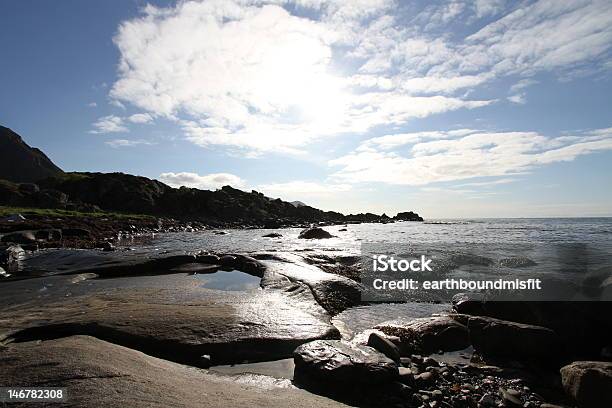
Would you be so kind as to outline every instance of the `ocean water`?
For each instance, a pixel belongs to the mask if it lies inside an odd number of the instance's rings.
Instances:
[[[156,234],[153,239],[135,242],[124,240],[121,245],[141,245],[152,251],[160,251],[177,249],[192,250],[208,250],[218,252],[307,252],[311,251],[328,252],[332,255],[360,255],[368,243],[388,244],[389,249],[396,244],[425,249],[444,249],[459,254],[481,255],[499,259],[515,256],[533,256],[538,264],[546,264],[546,256],[555,257],[578,258],[582,256],[594,256],[597,251],[609,251],[612,239],[612,218],[559,219],[484,219],[462,220],[432,220],[425,222],[402,222],[386,224],[356,224],[329,226],[323,227],[333,234],[334,238],[318,240],[298,239],[300,228],[236,230],[210,231],[186,233]],[[272,231],[283,235],[279,238],[262,237]]]

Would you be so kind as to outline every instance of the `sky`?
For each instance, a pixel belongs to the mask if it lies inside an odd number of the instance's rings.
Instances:
[[[66,171],[118,171],[154,178],[171,185],[215,189],[227,184],[291,201],[295,199],[328,211],[388,213],[413,210],[428,218],[612,216],[612,2],[571,0],[507,1],[498,0],[406,1],[380,0],[207,0],[203,1],[75,0],[56,1],[4,0],[0,4],[0,56],[0,124],[12,128]]]

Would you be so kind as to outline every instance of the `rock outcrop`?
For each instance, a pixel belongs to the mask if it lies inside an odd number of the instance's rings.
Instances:
[[[578,361],[561,368],[560,372],[563,386],[567,394],[577,403],[580,408],[591,408],[612,407],[612,362],[588,361]]]
[[[258,382],[256,377],[251,379],[250,384],[227,377],[210,374],[205,371],[149,356],[140,352],[88,336],[69,336],[61,339],[10,344],[0,352],[2,367],[0,371],[0,384],[27,387],[66,387],[68,396],[60,406],[74,408],[113,408],[118,407],[149,408],[175,407],[180,408],[213,407],[267,407],[334,408],[345,405],[283,384],[277,386],[273,383]],[[32,406],[48,405],[33,402]]]

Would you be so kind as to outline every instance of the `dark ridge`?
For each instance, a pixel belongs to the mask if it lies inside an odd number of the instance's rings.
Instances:
[[[22,183],[27,182],[35,182],[42,179],[62,174],[64,172],[58,167],[39,149],[30,147],[19,135],[8,128],[0,126],[0,177],[10,181]]]

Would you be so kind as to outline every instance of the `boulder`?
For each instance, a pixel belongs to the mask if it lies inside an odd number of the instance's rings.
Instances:
[[[389,358],[397,363],[401,362],[400,361],[400,354],[399,350],[396,345],[389,340],[375,332],[371,332],[368,338],[367,345],[379,351]]]
[[[34,234],[30,231],[18,231],[20,232],[15,232],[7,234],[2,237],[1,241],[6,243],[25,244],[30,244],[36,242],[36,238]]]
[[[397,378],[399,374],[397,364],[380,352],[370,347],[336,340],[317,340],[300,346],[294,352],[295,372],[294,377],[298,382],[302,379],[345,384],[353,386],[357,383],[366,384],[380,384],[390,382]]]
[[[513,322],[487,317],[468,317],[468,324],[469,333],[471,342],[475,349],[486,356],[505,357],[518,360],[532,359],[545,360],[558,357],[561,348],[559,338],[553,330],[544,327]]]
[[[465,349],[469,346],[469,337],[467,327],[449,316],[438,316],[434,317],[419,318],[411,320],[397,320],[385,322],[374,327],[387,335],[400,337],[401,341],[400,350],[403,355],[409,355],[416,351],[420,352],[431,353],[439,350],[448,351],[453,351]]]
[[[303,239],[323,239],[332,238],[333,236],[327,231],[321,228],[317,227],[313,227],[311,228],[305,229],[301,231],[298,237],[298,238]]]
[[[612,407],[612,362],[588,361],[578,361],[562,367],[560,371],[563,387],[566,393],[577,403],[580,408],[591,408]]]
[[[282,234],[273,232],[274,233],[269,233],[262,236],[263,237],[273,238],[277,238],[282,237]]]

